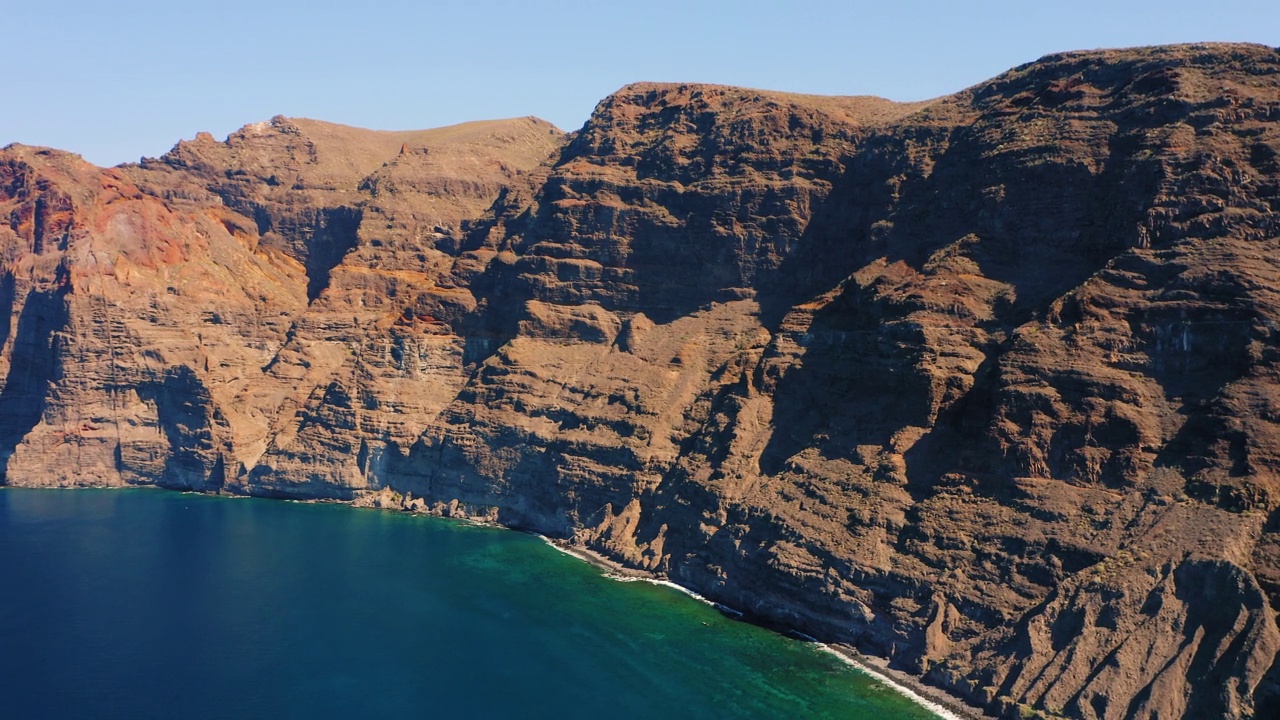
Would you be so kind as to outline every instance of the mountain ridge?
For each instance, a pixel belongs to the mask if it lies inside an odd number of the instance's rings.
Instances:
[[[328,498],[483,518],[538,531],[689,586],[758,620],[857,646],[999,715],[1053,717],[1264,716],[1276,708],[1280,591],[1280,380],[1275,349],[1280,292],[1280,51],[1257,45],[1191,45],[1051,54],[950,96],[912,105],[870,98],[828,98],[687,83],[633,83],[608,96],[575,134],[526,117],[413,143],[286,118],[180,144],[162,158],[101,170],[52,151],[9,146],[0,158],[0,438],[4,484],[142,484],[268,496]]]

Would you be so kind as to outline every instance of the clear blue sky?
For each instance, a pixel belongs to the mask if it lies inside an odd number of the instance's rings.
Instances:
[[[948,94],[1053,51],[1196,41],[1248,41],[1280,46],[1280,3],[1273,0],[1128,0],[1057,2],[812,1],[519,2],[500,0],[302,2],[291,0],[188,2],[181,0],[0,0],[4,68],[0,75],[0,146],[14,141],[70,149],[101,165],[162,154],[176,142],[204,129],[221,138],[242,125],[282,113],[380,129],[426,128],[474,119],[538,115],[566,129],[579,128],[600,98],[633,81],[699,81],[822,94],[874,94],[902,101]]]

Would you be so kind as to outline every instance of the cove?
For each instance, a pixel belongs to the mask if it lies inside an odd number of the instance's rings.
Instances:
[[[673,589],[647,583],[620,583],[530,535],[447,520],[335,505],[223,498],[153,490],[2,490],[0,499],[0,718],[452,717],[505,718],[935,718],[934,714],[819,649],[731,619]]]

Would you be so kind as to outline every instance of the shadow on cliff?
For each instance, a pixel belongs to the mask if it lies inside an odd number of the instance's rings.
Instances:
[[[8,375],[0,395],[0,483],[4,480],[11,457],[22,440],[40,421],[47,403],[49,387],[60,377],[59,351],[57,344],[57,333],[65,327],[69,319],[65,288],[49,291],[33,291],[27,295],[16,328]]]
[[[345,256],[358,246],[358,231],[363,219],[363,210],[346,207],[327,208],[319,213],[316,229],[306,243],[307,251],[304,264],[308,280],[307,295],[309,301],[314,302],[329,285],[332,271],[341,263]]]
[[[1255,710],[1255,717],[1262,718],[1275,718],[1280,717],[1280,655],[1277,655],[1255,692],[1256,701]]]
[[[220,188],[216,188],[227,205],[253,218],[256,224],[263,245],[280,250],[302,263],[307,279],[307,297],[309,303],[317,300],[330,283],[331,273],[359,243],[358,232],[363,219],[363,209],[344,206],[322,208],[306,207],[299,209],[276,203],[266,203],[247,200]]]
[[[16,287],[13,275],[0,269],[0,351],[4,348],[8,341],[12,330],[12,316],[14,307]]]
[[[1003,644],[1002,653],[1016,660],[1001,681],[997,696],[1066,697],[1061,706],[1068,716],[1086,716],[1091,709],[1098,717],[1144,717],[1158,715],[1161,707],[1183,717],[1221,717],[1221,709],[1234,706],[1233,681],[1257,687],[1256,717],[1275,717],[1277,671],[1273,660],[1268,668],[1256,661],[1273,658],[1276,636],[1266,599],[1243,569],[1221,560],[1191,557],[1138,571],[1125,592],[1073,579],[1049,594],[1044,601],[1027,611],[1017,623],[1013,637]],[[1100,685],[1121,666],[1126,667],[1128,705],[1118,714]],[[1148,618],[1121,639],[1100,638],[1102,624],[1089,618],[1136,616]],[[1172,685],[1187,688],[1181,698],[1158,695]]]
[[[166,371],[163,377],[156,381],[139,383],[136,390],[141,399],[154,403],[159,424],[169,445],[161,476],[155,483],[160,486],[186,490],[195,489],[216,492],[222,489],[226,480],[224,453],[220,451],[214,431],[216,425],[227,425],[215,407],[208,390],[192,369],[186,366],[176,366]]]
[[[804,349],[798,362],[781,372],[775,392],[774,432],[763,455],[762,470],[776,473],[786,459],[808,446],[817,445],[824,456],[854,459],[857,445],[886,446],[895,432],[909,426],[930,428],[915,446],[909,466],[914,481],[959,468],[953,461],[989,418],[994,357],[1000,338],[1026,322],[1048,317],[1052,304],[1139,241],[1136,232],[1158,176],[1126,166],[1137,145],[1115,140],[1108,163],[1096,174],[1068,149],[1034,148],[992,160],[996,148],[973,126],[942,131],[936,128],[909,141],[900,136],[873,137],[846,163],[848,168],[816,215],[800,248],[778,271],[781,289],[762,303],[767,325],[775,328],[797,303],[844,284],[827,304],[817,310],[798,342]],[[970,342],[975,334],[991,338],[976,350],[987,356],[964,393],[937,387],[927,365],[943,351],[935,337],[941,334],[953,342]],[[974,273],[1009,290],[998,294],[966,280]],[[924,154],[933,157],[930,170],[903,161]],[[881,269],[854,276],[874,263]]]

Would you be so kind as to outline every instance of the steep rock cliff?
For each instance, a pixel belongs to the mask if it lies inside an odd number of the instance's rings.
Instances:
[[[0,467],[8,484],[155,484],[271,495],[368,499],[447,514],[479,514],[569,539],[632,566],[660,572],[765,621],[858,645],[998,713],[1080,717],[1262,716],[1279,711],[1280,499],[1276,329],[1280,282],[1280,52],[1252,45],[1191,45],[1052,55],[957,94],[924,104],[805,96],[702,85],[633,84],[601,102],[585,126],[568,139],[529,119],[413,133],[375,133],[280,117],[217,142],[202,136],[156,161],[102,171],[55,151],[9,147],[0,166],[0,249]]]
[[[349,498],[388,445],[410,445],[464,384],[463,340],[436,317],[475,305],[467,290],[435,282],[451,269],[451,252],[464,225],[563,143],[560,131],[534,118],[485,122],[419,132],[373,132],[313,121],[277,118],[239,130],[222,143],[203,134],[159,159],[101,171],[64,152],[12,146],[4,151],[4,267],[0,279],[5,305],[4,402],[10,406],[0,456],[9,484],[148,484],[270,494],[276,490]]]

